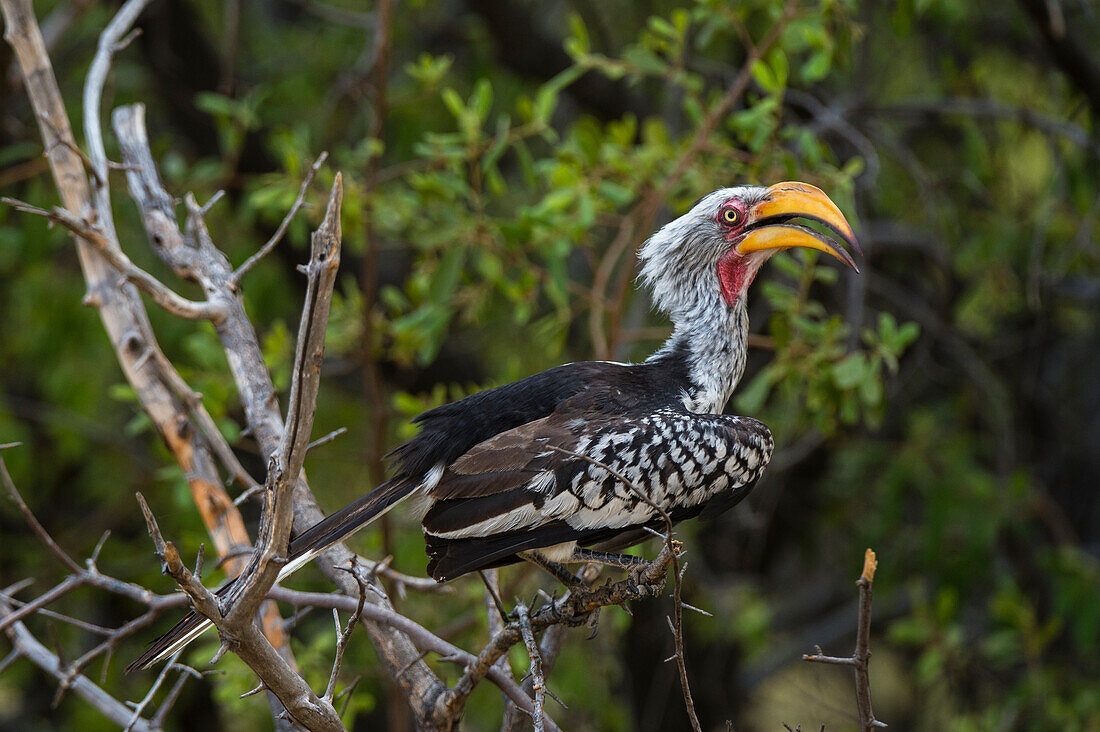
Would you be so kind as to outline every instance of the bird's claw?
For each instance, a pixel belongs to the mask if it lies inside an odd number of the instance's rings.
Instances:
[[[600,608],[597,607],[589,613],[589,615],[585,623],[591,629],[591,633],[586,640],[592,640],[596,638],[599,628],[599,620]]]

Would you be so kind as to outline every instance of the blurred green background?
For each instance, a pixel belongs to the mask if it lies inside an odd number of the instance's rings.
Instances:
[[[216,241],[237,265],[268,238],[294,199],[304,171],[322,149],[331,154],[309,209],[292,224],[287,241],[245,279],[243,291],[279,388],[285,388],[304,281],[295,271],[335,170],[345,174],[344,247],[315,432],[349,431],[308,458],[312,486],[328,511],[358,496],[383,478],[383,453],[413,433],[407,419],[427,407],[570,360],[645,358],[669,331],[632,286],[632,252],[650,231],[717,186],[799,179],[820,185],[849,215],[866,252],[859,278],[813,256],[780,255],[756,282],[750,302],[753,336],[749,369],[729,409],[765,420],[778,440],[773,466],[748,500],[717,522],[682,527],[690,559],[684,598],[715,616],[686,615],[687,653],[698,711],[707,729],[855,728],[850,673],[797,660],[815,644],[836,655],[851,651],[863,549],[877,550],[871,683],[877,716],[898,730],[1100,730],[1100,243],[1100,7],[1084,0],[800,2],[791,16],[776,2],[413,0],[397,3],[380,52],[378,8],[346,0],[156,0],[139,22],[144,34],[117,58],[106,104],[146,102],[155,155],[172,194],[228,192],[207,217]],[[123,380],[96,313],[80,304],[84,288],[71,240],[39,219],[0,209],[0,442],[23,441],[4,458],[38,518],[72,554],[87,556],[104,530],[113,531],[99,562],[104,571],[168,593],[132,495],[141,489],[189,556],[206,537],[182,476]],[[598,638],[572,632],[549,686],[569,707],[549,709],[565,729],[672,730],[687,728],[665,619],[669,600],[605,610]],[[162,346],[204,400],[253,475],[264,474],[214,332],[149,308]],[[0,193],[48,207],[58,201],[7,46],[0,47]],[[71,693],[53,710],[54,682],[23,660],[0,674],[0,730],[111,728]],[[169,728],[249,730],[272,724],[263,698],[236,699],[253,685],[244,666],[227,658],[228,673],[188,684]],[[79,11],[51,53],[73,120],[98,34],[117,7],[113,2],[35,3],[40,19],[73,6]],[[409,721],[363,633],[354,636],[344,678],[363,675],[345,720],[356,729],[409,729]],[[457,580],[457,596],[406,598],[400,610],[474,650],[486,639],[480,581]],[[63,576],[5,498],[0,501],[0,587],[32,575],[38,593]],[[423,544],[415,523],[398,509],[386,525],[353,539],[353,546],[415,575],[424,572]],[[316,612],[294,631],[294,650],[314,688],[323,688],[334,645],[331,620]],[[114,202],[123,248],[137,262],[194,297],[148,250],[135,210],[120,193]],[[79,591],[56,606],[95,623],[118,626],[141,609],[98,592]],[[120,673],[152,633],[124,644],[102,682],[116,697],[141,698],[152,677]],[[74,658],[94,643],[89,634],[34,618],[29,627]],[[747,42],[770,44],[732,110],[709,121],[745,63]],[[486,684],[472,698],[464,728],[496,729],[501,695]],[[508,569],[503,580],[528,596],[543,579]],[[633,211],[647,193],[668,184],[671,192],[656,212]],[[313,569],[292,585],[328,589]],[[215,647],[207,640],[188,657],[201,664]]]

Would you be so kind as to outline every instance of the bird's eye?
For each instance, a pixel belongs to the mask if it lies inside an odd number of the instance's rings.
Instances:
[[[721,219],[724,224],[731,226],[738,224],[740,220],[740,212],[734,208],[726,208],[722,210]]]

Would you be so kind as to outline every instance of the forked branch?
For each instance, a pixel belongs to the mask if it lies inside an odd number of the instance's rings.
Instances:
[[[875,718],[872,709],[869,679],[871,604],[874,575],[877,568],[877,560],[874,552],[869,547],[865,553],[864,567],[861,575],[857,582],[860,594],[858,623],[855,649],[851,657],[836,657],[824,655],[819,646],[814,654],[803,654],[803,660],[813,662],[850,666],[854,668],[857,703],[859,714],[861,732],[871,732],[875,729],[888,727],[885,723]]]

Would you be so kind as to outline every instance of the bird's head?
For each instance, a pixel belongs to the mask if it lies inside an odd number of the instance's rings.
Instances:
[[[837,258],[854,271],[859,271],[849,253],[834,239],[797,222],[802,220],[820,223],[834,236],[861,254],[850,226],[837,206],[818,187],[798,182],[783,182],[769,187],[747,186],[720,189],[703,197],[687,213],[664,226],[645,243],[639,253],[642,280],[652,291],[655,305],[674,317],[688,317],[700,307],[712,307],[720,299],[731,308],[744,298],[748,287],[763,263],[778,251],[793,247],[816,249]]]

